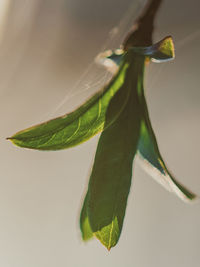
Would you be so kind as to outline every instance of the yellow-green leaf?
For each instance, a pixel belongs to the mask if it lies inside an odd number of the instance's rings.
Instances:
[[[68,148],[84,142],[105,128],[105,115],[107,122],[106,127],[108,127],[119,115],[128,101],[130,91],[123,89],[127,87],[127,79],[125,82],[126,73],[129,66],[128,60],[124,59],[117,73],[107,86],[97,93],[80,107],[73,112],[57,118],[21,131],[9,138],[17,146],[41,150],[55,150]],[[115,104],[112,109],[108,110],[109,103],[115,100]],[[112,97],[116,95],[115,99]]]

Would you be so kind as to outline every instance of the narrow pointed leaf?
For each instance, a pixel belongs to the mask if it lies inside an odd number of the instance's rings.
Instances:
[[[141,159],[141,163],[143,167],[154,179],[165,187],[169,191],[173,192],[183,200],[186,201],[194,200],[197,196],[177,181],[172,175],[167,168],[163,160],[158,147],[155,135],[153,131],[149,117],[146,102],[143,94],[141,97],[141,109],[142,117],[140,137],[138,145],[138,153]]]
[[[122,228],[127,202],[127,200],[131,184],[132,172],[132,165],[135,155],[139,136],[140,124],[140,117],[137,86],[141,84],[137,82],[140,80],[141,68],[143,68],[144,61],[144,57],[135,56],[135,61],[131,66],[127,73],[128,85],[132,90],[129,101],[123,111],[115,122],[106,129],[101,135],[98,145],[89,184],[88,193],[88,215],[91,228],[94,234],[108,250],[117,244]]]
[[[96,94],[84,104],[73,112],[71,113],[21,131],[17,133],[9,139],[15,144],[19,146],[29,148],[41,150],[55,150],[62,149],[74,146],[87,140],[105,128],[105,116],[107,112],[107,119],[106,127],[108,127],[117,117],[123,109],[128,99],[130,91],[124,90],[122,95],[121,90],[126,86],[125,77],[129,65],[128,61],[124,60],[121,65],[118,72],[105,88]],[[110,102],[115,94],[117,96],[114,101],[116,102],[115,106],[108,115],[107,109]]]

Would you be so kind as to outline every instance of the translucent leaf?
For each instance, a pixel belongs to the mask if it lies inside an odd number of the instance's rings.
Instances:
[[[15,145],[23,147],[41,150],[56,150],[71,147],[81,143],[87,140],[105,128],[105,115],[107,120],[106,127],[107,127],[114,121],[123,109],[128,99],[130,93],[127,89],[127,81],[125,81],[126,73],[130,63],[124,59],[118,72],[105,88],[96,94],[80,107],[73,112],[57,118],[21,131],[9,138]],[[116,101],[112,109],[108,110],[108,107],[111,101]],[[113,95],[116,95],[115,99],[113,100]]]
[[[144,169],[158,182],[162,185],[169,191],[173,192],[183,200],[186,201],[194,200],[197,196],[177,181],[172,175],[167,168],[163,160],[158,147],[155,135],[153,131],[149,117],[146,103],[145,98],[143,93],[140,98],[141,100],[141,105],[140,105],[142,116],[141,129],[140,133],[140,137],[138,145],[138,153],[141,160],[141,164]]]

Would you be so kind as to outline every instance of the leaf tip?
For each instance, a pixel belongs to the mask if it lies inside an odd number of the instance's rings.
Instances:
[[[171,58],[174,58],[175,56],[175,52],[174,43],[172,37],[173,36],[168,36],[161,42],[160,47],[160,51],[162,52]]]
[[[88,230],[83,228],[83,230],[81,227],[81,236],[83,241],[86,242],[92,239],[93,238],[93,234],[90,229]]]
[[[14,138],[12,137],[6,137],[7,142],[8,141],[12,141],[10,142],[14,143]]]
[[[157,52],[153,58],[152,56],[152,61],[157,62],[167,61],[171,60],[175,58],[175,51],[174,44],[173,40],[171,36],[168,36],[166,37],[155,45],[156,47]]]
[[[17,139],[15,139],[12,135],[11,137],[7,137],[6,140],[9,141],[13,144],[20,147],[20,146],[17,141]]]

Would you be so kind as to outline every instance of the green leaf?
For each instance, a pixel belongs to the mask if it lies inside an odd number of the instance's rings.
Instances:
[[[82,235],[82,239],[85,241],[86,241],[92,238],[93,237],[93,233],[91,228],[90,225],[88,216],[87,212],[88,204],[88,194],[86,194],[83,205],[81,212],[80,219],[80,227]]]
[[[81,143],[87,140],[110,125],[119,115],[123,109],[128,99],[130,92],[127,90],[119,90],[127,87],[125,79],[127,70],[130,64],[128,60],[124,59],[118,72],[105,88],[96,94],[80,107],[71,113],[24,130],[17,133],[9,139],[17,146],[41,150],[57,150],[71,147]],[[117,96],[114,101],[116,102],[112,111],[108,112],[107,110],[110,102],[112,102],[115,95]],[[106,117],[107,122],[105,128],[105,115]]]
[[[145,99],[144,94],[142,94],[140,99],[141,103],[140,105],[142,117],[140,136],[138,147],[138,153],[141,159],[142,166],[147,172],[149,174],[158,182],[164,186],[167,190],[173,192],[178,195],[181,199],[185,201],[189,201],[194,200],[197,196],[185,187],[178,182],[169,171],[166,166],[163,160],[159,150],[154,132],[152,128],[148,113],[147,105]]]
[[[128,85],[131,89],[131,93],[129,101],[123,111],[114,123],[107,128],[101,135],[98,145],[89,184],[88,193],[88,217],[92,231],[95,235],[108,250],[117,244],[122,228],[126,208],[127,200],[131,184],[133,159],[134,159],[136,152],[140,128],[140,116],[137,86],[140,86],[140,81],[145,58],[140,56],[135,56],[135,61],[131,64],[127,73]],[[113,109],[112,104],[110,104],[108,108]]]
[[[167,37],[155,45],[148,47],[140,47],[130,48],[128,52],[122,57],[119,70],[112,80],[108,84],[107,86],[90,98],[87,102],[71,113],[32,127],[19,132],[9,138],[17,146],[41,150],[57,150],[72,147],[81,143],[87,140],[110,125],[120,114],[127,102],[130,94],[130,90],[119,90],[127,87],[128,79],[126,79],[128,69],[131,63],[134,59],[134,55],[138,54],[142,57],[146,56],[157,59],[167,58],[170,59],[174,53],[167,51],[173,47],[173,45],[171,37]],[[112,101],[116,102],[111,111],[107,112],[107,108]],[[105,127],[105,118],[107,122]],[[116,94],[117,97],[113,99]]]

